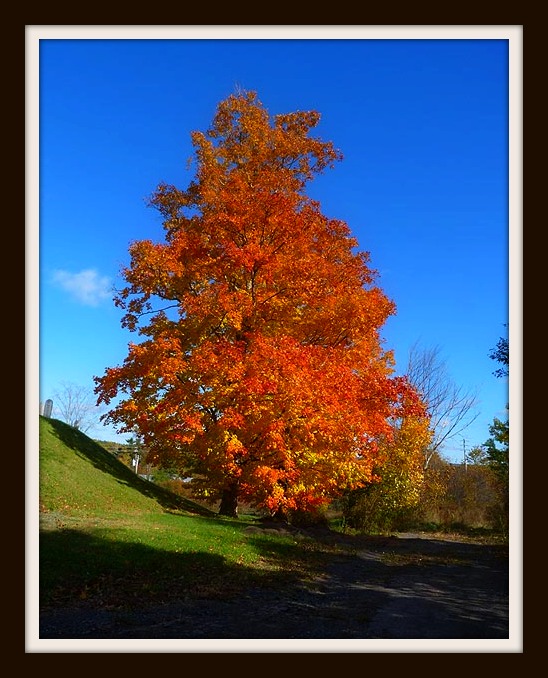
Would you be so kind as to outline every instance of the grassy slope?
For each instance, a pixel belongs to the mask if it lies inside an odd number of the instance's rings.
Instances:
[[[256,530],[248,530],[253,520],[234,520],[222,518],[193,502],[179,497],[140,478],[94,441],[63,423],[40,417],[40,601],[42,606],[74,604],[87,601],[98,605],[120,607],[167,600],[176,596],[233,594],[245,586],[266,581],[270,583],[286,581],[289,576],[312,574],[320,556],[317,546],[307,540],[298,541],[290,535],[264,534]]]
[[[69,516],[98,515],[123,515],[143,513],[160,513],[166,510],[179,511],[204,515],[214,515],[197,504],[181,498],[139,477],[107,451],[84,434],[57,420],[50,420],[40,417],[40,510],[61,512]]]

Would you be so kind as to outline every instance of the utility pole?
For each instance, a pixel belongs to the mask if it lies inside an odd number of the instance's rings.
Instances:
[[[464,438],[463,439],[463,460],[465,471],[467,470],[467,463],[466,446],[466,442]]]
[[[140,458],[141,458],[140,450],[141,450],[140,440],[138,435],[137,434],[135,438],[134,451],[134,458],[133,460],[135,468],[135,473],[138,474]]]
[[[135,469],[135,473],[138,474],[139,472],[139,463],[142,457],[141,450],[141,441],[137,432],[134,437],[127,439],[127,445],[132,455],[132,459],[131,461],[132,465]],[[119,447],[120,451],[123,449]]]
[[[133,464],[135,467],[135,473],[138,474],[139,465],[140,459],[140,454],[137,452],[136,452],[133,458]]]

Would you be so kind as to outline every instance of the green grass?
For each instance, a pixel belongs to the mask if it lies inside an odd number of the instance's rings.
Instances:
[[[272,534],[249,528],[257,524],[252,516],[236,519],[223,518],[199,504],[170,492],[140,478],[101,446],[80,432],[59,421],[40,417],[40,553],[39,557],[40,603],[41,607],[69,605],[84,602],[105,607],[130,607],[188,596],[231,596],[252,585],[283,585],[294,579],[312,577],[331,550],[312,539],[297,539],[291,534]]]

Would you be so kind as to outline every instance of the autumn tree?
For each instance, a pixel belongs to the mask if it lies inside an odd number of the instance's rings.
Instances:
[[[318,112],[295,112],[271,117],[253,92],[240,92],[219,103],[209,130],[192,134],[196,175],[185,190],[162,182],[149,200],[163,218],[165,242],[137,241],[130,245],[130,263],[122,272],[127,285],[116,294],[115,302],[125,313],[121,324],[142,337],[141,343],[130,343],[126,360],[95,379],[98,402],[115,405],[104,418],[124,432],[138,430],[153,462],[191,469],[194,491],[220,503],[219,513],[234,516],[241,501],[280,514],[322,506],[345,489],[371,482],[380,455],[378,440],[391,434],[391,419],[423,415],[422,403],[404,377],[395,377],[393,353],[384,349],[379,330],[396,308],[376,284],[377,275],[344,222],[323,216],[319,203],[305,196],[306,183],[342,158],[332,144],[310,135],[320,120]]]

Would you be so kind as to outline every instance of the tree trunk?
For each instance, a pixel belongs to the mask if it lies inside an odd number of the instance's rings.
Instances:
[[[276,522],[290,523],[289,522],[289,516],[287,512],[283,509],[279,508],[271,515],[271,519]]]
[[[231,485],[223,490],[219,511],[220,515],[236,518],[238,517],[238,483],[234,481]]]

